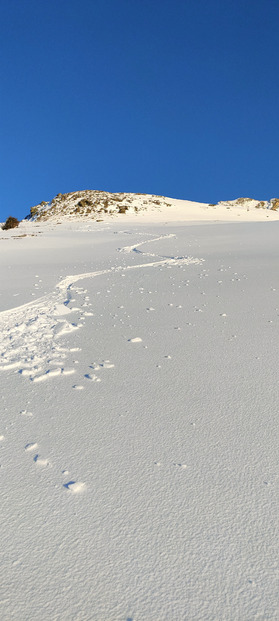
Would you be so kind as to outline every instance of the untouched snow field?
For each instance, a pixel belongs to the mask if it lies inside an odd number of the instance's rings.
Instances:
[[[278,590],[278,472],[279,222],[171,223],[129,220],[126,216],[113,222],[52,225],[25,222],[18,230],[0,234],[0,343],[1,419],[0,423],[1,543],[0,617],[2,621],[183,621],[276,621],[279,617]]]

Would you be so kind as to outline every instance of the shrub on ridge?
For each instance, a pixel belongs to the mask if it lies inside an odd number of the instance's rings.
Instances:
[[[18,227],[19,223],[18,219],[14,217],[10,216],[9,216],[6,221],[2,227],[2,230],[6,230]]]

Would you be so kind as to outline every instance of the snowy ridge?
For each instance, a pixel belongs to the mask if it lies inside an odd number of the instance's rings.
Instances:
[[[43,202],[35,206],[30,209],[30,217],[34,220],[45,220],[54,219],[62,217],[71,219],[89,217],[96,219],[109,215],[125,214],[126,212],[135,213],[152,209],[158,209],[159,207],[171,205],[165,197],[153,195],[126,193],[113,193],[102,191],[88,190],[63,194],[59,194],[49,203]]]
[[[248,211],[251,209],[267,209],[272,211],[276,211],[279,207],[279,199],[273,198],[269,200],[263,201],[259,201],[254,199],[248,198],[238,198],[238,199],[226,201],[219,201],[217,205],[222,205],[228,208],[235,207],[243,207]],[[214,204],[209,206],[215,206]]]
[[[197,220],[218,219],[221,215],[223,219],[232,219],[232,216],[245,216],[249,219],[262,219],[266,217],[278,217],[279,199],[272,199],[263,201],[247,198],[239,198],[234,200],[222,201],[216,204],[202,203],[175,199],[156,195],[125,193],[113,193],[91,190],[59,194],[49,203],[43,202],[30,209],[30,214],[27,218],[33,221],[49,221],[60,224],[62,220],[83,220],[108,221],[115,217],[135,217],[156,218],[179,220]]]

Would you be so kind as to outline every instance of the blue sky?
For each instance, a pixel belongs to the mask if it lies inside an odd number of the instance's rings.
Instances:
[[[7,0],[1,6],[0,43],[2,68],[0,106],[1,112],[1,166],[0,221],[12,214],[22,219],[28,212],[30,207],[59,193],[88,189],[150,193],[207,202],[246,196],[263,199],[279,196],[278,177],[279,124],[278,119],[279,83],[279,54],[278,50],[279,4],[276,0],[145,0]]]

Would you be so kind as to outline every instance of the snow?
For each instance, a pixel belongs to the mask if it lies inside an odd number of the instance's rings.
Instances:
[[[243,211],[243,222],[236,211],[223,209],[219,222],[207,221],[207,210],[195,212],[195,218],[183,220],[179,207],[165,221],[166,213],[127,215],[105,222],[22,223],[18,230],[1,233],[0,358],[1,407],[0,432],[1,521],[0,618],[23,620],[149,621],[278,619],[278,423],[277,370],[279,326],[278,272],[278,225],[276,211],[266,220],[266,210]]]
[[[211,204],[180,200],[162,196],[143,194],[121,193],[113,193],[94,190],[85,190],[81,192],[71,192],[67,194],[58,194],[49,205],[40,204],[30,209],[30,216],[33,221],[46,221],[61,224],[66,218],[71,222],[76,222],[78,217],[83,222],[93,220],[100,222],[108,222],[116,218],[123,220],[128,217],[130,222],[133,220],[139,222],[148,220],[149,222],[176,221],[219,220],[234,221],[240,217],[242,221],[251,219],[261,221],[267,218],[278,219],[279,199],[273,199],[261,201],[249,198],[239,198],[234,200],[222,201],[216,204]]]

